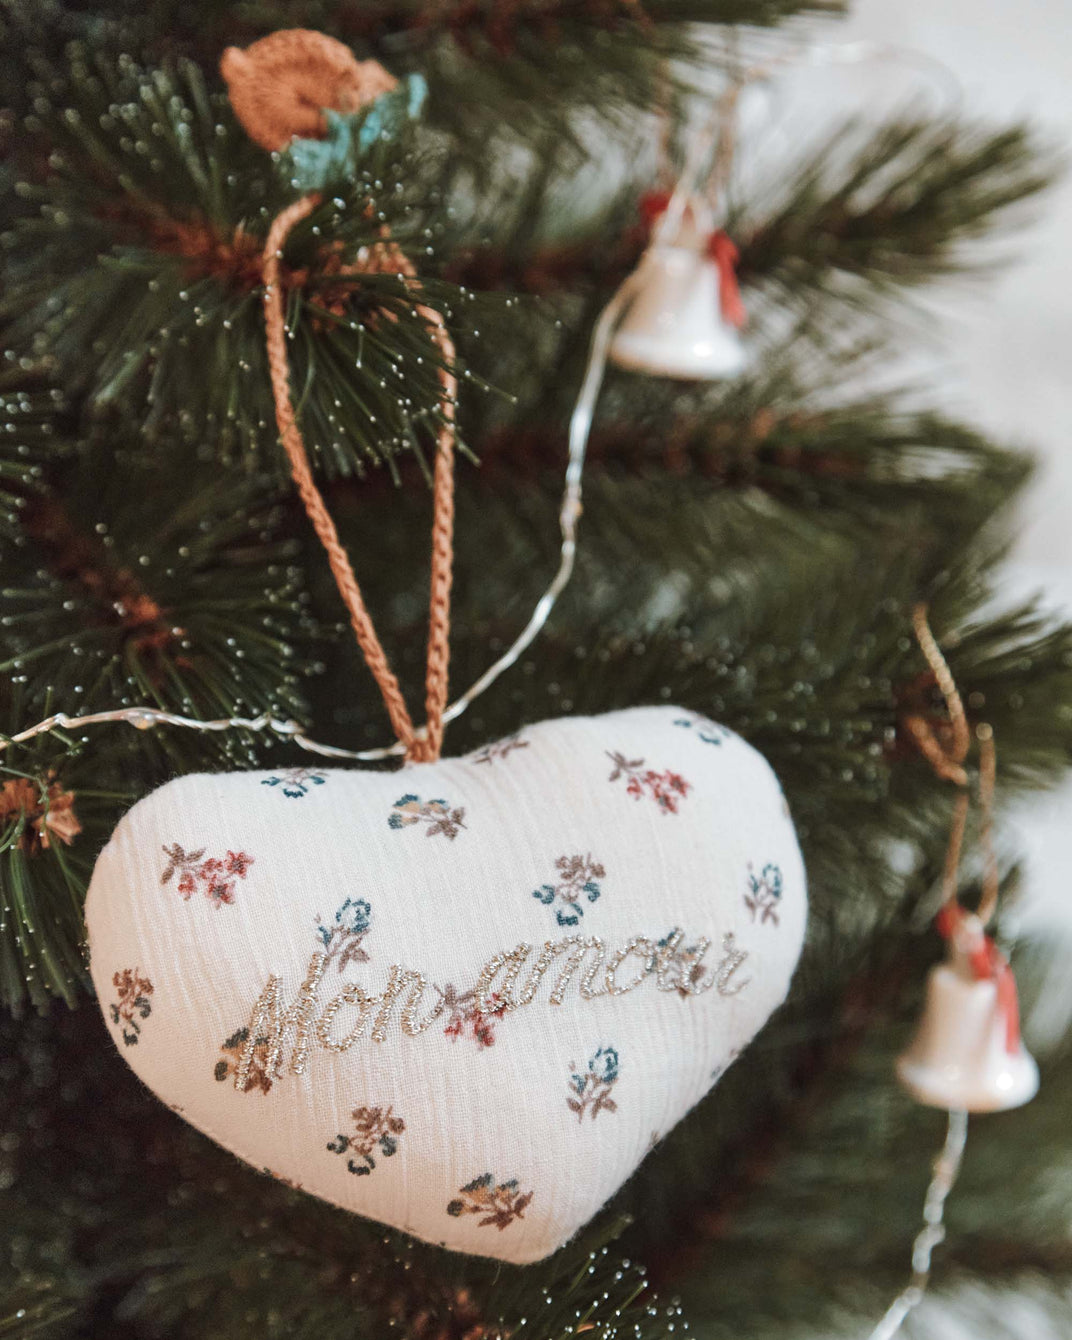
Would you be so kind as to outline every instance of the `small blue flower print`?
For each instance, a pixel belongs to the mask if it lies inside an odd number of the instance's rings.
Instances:
[[[362,946],[362,941],[371,924],[371,905],[364,899],[349,898],[337,909],[332,923],[326,924],[317,917],[317,934],[327,952],[327,962],[337,961],[337,969],[340,973],[352,961],[369,961],[369,956]]]
[[[524,1218],[524,1211],[532,1200],[534,1192],[521,1192],[518,1179],[510,1179],[497,1184],[492,1173],[484,1173],[460,1188],[459,1196],[448,1203],[445,1212],[453,1218],[468,1215],[480,1216],[477,1221],[477,1227],[495,1227],[502,1232],[516,1220]]]
[[[717,746],[721,746],[725,740],[731,737],[732,733],[729,729],[699,714],[694,714],[690,717],[675,719],[673,724],[678,727],[695,730],[697,737],[704,743]]]
[[[533,897],[548,907],[558,901],[559,905],[556,909],[556,922],[562,926],[576,926],[583,915],[582,901],[593,903],[599,899],[602,893],[600,881],[605,878],[605,868],[589,856],[578,855],[562,856],[556,859],[556,867],[560,878],[558,884],[543,884],[533,892]]]
[[[389,827],[396,830],[422,823],[427,825],[425,831],[427,836],[443,835],[452,840],[457,836],[458,832],[466,827],[464,821],[465,811],[464,807],[451,808],[446,799],[433,799],[423,802],[417,794],[407,793],[397,800],[388,819]]]
[[[325,945],[328,946],[336,928],[352,935],[362,934],[369,929],[371,918],[371,906],[366,900],[347,898],[334,915],[334,928],[319,924],[318,932]]]
[[[262,780],[261,784],[271,787],[282,787],[282,794],[288,797],[298,799],[308,794],[311,787],[324,785],[327,779],[323,772],[305,767],[295,767]]]
[[[751,914],[753,921],[758,918],[761,924],[771,921],[775,926],[779,924],[778,908],[783,894],[783,877],[780,867],[774,863],[766,863],[758,876],[750,863],[747,878],[748,890],[743,899]]]
[[[391,1106],[384,1107],[362,1106],[353,1111],[354,1132],[350,1135],[339,1134],[325,1146],[328,1151],[338,1154],[350,1153],[346,1166],[349,1172],[358,1176],[367,1176],[376,1168],[376,1161],[373,1155],[376,1148],[385,1157],[393,1157],[399,1147],[398,1137],[405,1129],[405,1121],[395,1115]]]
[[[618,1078],[619,1056],[617,1049],[610,1047],[601,1047],[591,1059],[588,1066],[589,1072],[596,1075],[605,1083],[613,1083]]]
[[[569,1085],[572,1092],[567,1098],[567,1105],[571,1111],[577,1114],[579,1122],[583,1121],[585,1112],[590,1112],[593,1120],[603,1111],[615,1112],[618,1105],[610,1095],[619,1077],[619,1054],[616,1048],[608,1046],[599,1048],[589,1061],[585,1073],[572,1073]]]

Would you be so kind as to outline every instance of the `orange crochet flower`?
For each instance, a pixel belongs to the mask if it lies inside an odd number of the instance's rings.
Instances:
[[[294,137],[323,139],[327,132],[324,109],[351,114],[397,86],[398,81],[376,60],[358,61],[345,44],[313,30],[287,29],[267,35],[243,50],[232,46],[224,51],[220,66],[236,116],[252,139],[270,152],[285,148]]]

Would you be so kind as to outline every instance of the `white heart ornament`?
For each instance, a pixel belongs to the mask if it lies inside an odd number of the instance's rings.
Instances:
[[[332,1203],[456,1250],[522,1263],[541,1260],[572,1237],[623,1183],[649,1151],[711,1087],[784,998],[801,949],[806,921],[805,879],[798,844],[778,782],[763,757],[732,732],[679,708],[659,707],[544,722],[475,754],[387,773],[307,769],[180,777],[132,807],[99,857],[85,906],[94,984],[116,1045],[141,1079],[184,1118],[247,1162]]]

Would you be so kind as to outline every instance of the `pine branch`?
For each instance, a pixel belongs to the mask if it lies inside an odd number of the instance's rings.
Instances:
[[[843,297],[862,300],[855,284],[866,283],[868,302],[878,293],[913,285],[966,267],[962,244],[993,228],[1000,215],[1037,195],[1052,182],[1055,169],[1024,126],[995,130],[954,122],[896,121],[871,129],[849,122],[838,126],[784,183],[772,184],[741,206],[730,226],[740,245],[739,273],[744,282],[774,284],[781,301],[804,302],[811,291],[839,285]]]
[[[951,529],[970,534],[1025,482],[1030,467],[1026,457],[999,449],[979,434],[936,413],[901,413],[882,397],[822,408],[790,385],[746,379],[721,396],[708,395],[674,411],[670,428],[665,405],[654,404],[639,414],[630,396],[631,416],[603,424],[594,431],[587,453],[592,470],[702,489],[758,490],[804,516],[821,512],[834,528],[901,526],[906,512],[925,517],[934,537],[948,541]],[[549,484],[565,456],[565,430],[539,425],[524,429],[498,427],[474,442],[489,488],[518,477]]]
[[[58,430],[57,418],[63,406],[63,397],[39,371],[13,366],[15,359],[11,359],[8,367],[0,372],[0,540],[15,541],[20,533],[20,512],[30,498],[40,494],[42,477],[46,464],[61,457],[69,449]]]
[[[107,838],[118,806],[130,803],[130,789],[119,784],[113,792],[100,789],[104,770],[79,767],[57,740],[50,745],[23,752],[17,767],[6,753],[0,766],[0,1004],[17,1015],[27,999],[37,1010],[44,1010],[53,996],[60,996],[71,1008],[90,985],[84,957],[84,927],[81,908],[95,853]]]
[[[227,0],[201,4],[195,14],[177,0],[159,0],[147,11],[124,0],[108,0],[88,13],[66,0],[4,0],[0,10],[0,40],[14,57],[25,51],[57,55],[72,41],[111,57],[133,52],[148,65],[184,56],[211,71],[227,44],[243,45],[278,28],[305,27],[325,31],[395,70],[422,68],[433,88],[433,115],[471,161],[478,161],[488,124],[486,116],[472,116],[472,105],[496,108],[496,126],[525,138],[535,126],[557,125],[571,137],[571,113],[580,110],[614,118],[646,104],[670,62],[710,60],[689,25],[775,25],[796,14],[828,15],[842,11],[840,0],[584,0],[443,0],[439,4],[423,0],[255,0],[238,8]],[[29,107],[23,63],[15,58],[6,79],[0,77],[0,101],[22,113]]]
[[[279,461],[267,370],[258,259],[270,221],[296,194],[269,157],[244,136],[222,95],[211,95],[196,66],[144,72],[127,60],[75,62],[63,80],[43,66],[31,126],[49,157],[47,174],[18,183],[17,192],[37,212],[16,217],[5,239],[5,293],[0,305],[11,349],[49,359],[60,382],[94,415],[119,412],[152,439],[179,436],[190,442],[214,441],[223,460],[255,448],[263,461]],[[351,473],[432,441],[443,416],[438,375],[443,358],[416,307],[427,302],[472,307],[455,289],[430,283],[412,287],[382,262],[385,226],[398,246],[412,245],[420,220],[412,200],[414,161],[402,144],[376,144],[359,171],[288,237],[285,261],[293,391],[310,451],[330,473]]]
[[[873,128],[853,122],[841,125],[818,145],[786,181],[783,171],[753,185],[748,199],[737,202],[728,225],[740,248],[738,273],[745,290],[772,286],[778,302],[811,300],[814,290],[864,302],[858,286],[867,285],[866,302],[973,265],[966,244],[1001,226],[1013,210],[1051,186],[1058,166],[1025,126],[994,130],[970,123],[894,121]],[[463,286],[539,295],[572,294],[596,284],[609,293],[634,266],[646,241],[635,199],[651,186],[642,178],[636,185],[590,219],[576,218],[568,241],[548,240],[537,228],[535,245],[517,250],[511,239],[512,218],[507,207],[499,211],[489,240],[476,248],[455,247],[447,273]]]
[[[0,665],[17,697],[22,718],[58,710],[76,713],[137,701],[193,715],[249,714],[302,715],[300,678],[307,665],[296,652],[312,631],[304,619],[300,572],[287,562],[298,555],[293,543],[279,537],[281,515],[264,480],[185,470],[186,494],[177,500],[151,458],[97,450],[63,479],[64,493],[33,500],[21,513],[27,546],[9,555],[0,604],[4,632]],[[198,742],[199,757],[240,760],[249,744],[225,739]],[[161,734],[156,741],[172,765],[190,762],[189,741]],[[130,499],[141,496],[141,506],[131,509]]]

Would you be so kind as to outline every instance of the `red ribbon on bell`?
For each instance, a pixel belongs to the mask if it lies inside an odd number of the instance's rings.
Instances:
[[[658,218],[665,212],[669,205],[672,194],[669,190],[663,190],[653,189],[641,195],[637,207],[642,220],[649,230],[653,227]]]
[[[719,274],[719,301],[721,316],[727,323],[739,329],[746,323],[747,315],[740,293],[736,270],[739,254],[737,246],[725,231],[718,229],[711,233],[706,244],[706,254],[715,264]],[[657,221],[669,206],[673,193],[665,190],[650,190],[638,199],[638,211],[648,231],[652,231]]]
[[[1017,987],[1011,967],[998,948],[992,936],[982,932],[978,937],[977,943],[968,950],[967,959],[977,980],[993,980],[996,987],[998,1008],[1005,1022],[1007,1052],[1012,1055],[1019,1051],[1021,1041],[1019,1009]],[[944,939],[951,941],[963,925],[966,915],[959,904],[949,903],[942,907],[935,918],[935,927]]]
[[[718,268],[720,285],[720,306],[723,320],[737,328],[742,328],[746,321],[747,315],[740,294],[736,270],[739,253],[737,246],[723,230],[719,229],[712,233],[707,244],[708,255]]]

